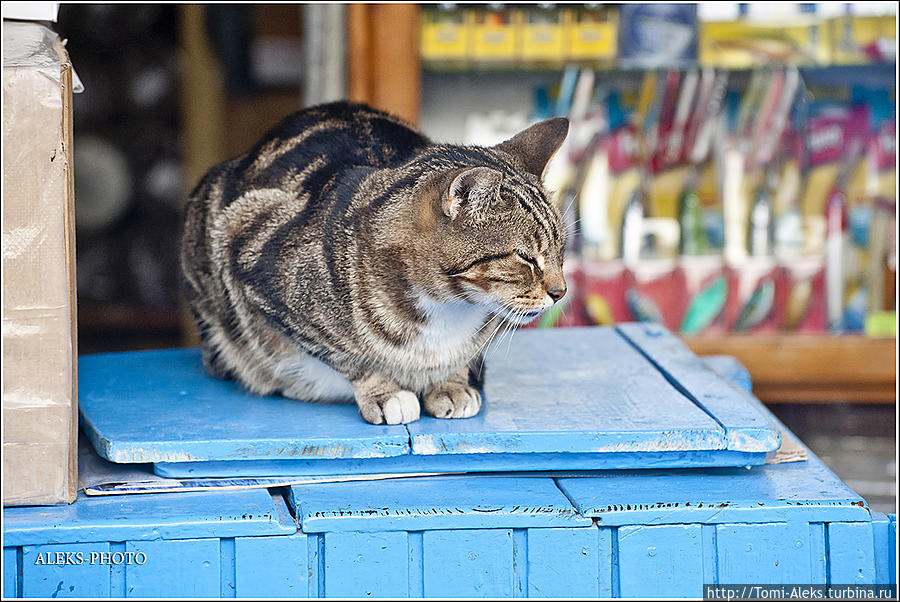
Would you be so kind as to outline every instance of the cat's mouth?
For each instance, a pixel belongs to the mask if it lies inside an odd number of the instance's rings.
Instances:
[[[546,310],[542,308],[522,313],[517,313],[513,316],[507,319],[510,321],[522,325],[530,323]]]

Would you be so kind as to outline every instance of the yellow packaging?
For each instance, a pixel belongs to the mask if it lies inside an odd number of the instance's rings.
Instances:
[[[563,11],[558,9],[548,10],[534,7],[524,11],[522,16],[520,56],[523,60],[532,61],[560,61],[565,59],[566,26]]]
[[[699,26],[699,61],[702,65],[739,69],[756,67],[767,62],[801,65],[829,63],[831,56],[830,39],[827,26],[814,17],[802,18],[793,18],[789,24],[749,21],[701,22]]]
[[[422,11],[421,36],[421,57],[425,60],[463,60],[467,58],[471,34],[466,12],[459,10],[446,11],[435,8],[428,8]]]
[[[567,55],[569,59],[578,60],[612,60],[616,58],[617,48],[618,25],[612,12],[608,13],[609,17],[599,11],[580,8],[566,11],[566,17]]]
[[[826,22],[832,50],[832,62],[839,64],[863,64],[872,62],[872,58],[866,53],[866,47],[877,44],[882,40],[892,40],[896,44],[896,17],[890,16],[877,17],[873,16],[860,17],[847,15],[830,19]]]
[[[515,60],[519,43],[519,23],[521,16],[519,12],[511,9],[504,9],[499,11],[481,10],[475,11],[472,16],[472,35],[471,56],[473,60],[480,61]]]

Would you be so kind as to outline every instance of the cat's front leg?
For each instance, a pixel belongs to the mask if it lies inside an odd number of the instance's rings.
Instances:
[[[415,393],[403,389],[392,381],[374,373],[370,373],[360,378],[351,380],[360,414],[364,420],[372,424],[404,424],[420,419],[420,405],[418,397]]]
[[[474,416],[481,410],[481,395],[479,391],[470,385],[470,371],[468,365],[443,382],[433,386],[424,393],[423,400],[425,409],[428,413],[437,418],[466,418]]]

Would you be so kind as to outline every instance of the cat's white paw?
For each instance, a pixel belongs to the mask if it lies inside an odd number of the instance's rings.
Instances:
[[[368,398],[363,404],[357,399],[359,410],[363,419],[372,424],[385,424],[392,425],[409,423],[419,419],[420,415],[420,406],[418,396],[410,391],[400,390],[375,399]]]
[[[420,405],[417,395],[409,391],[401,390],[392,395],[382,406],[382,411],[386,424],[392,425],[399,424],[405,424],[419,419],[420,415]]]
[[[481,410],[481,396],[479,391],[469,386],[457,385],[444,385],[444,386],[433,389],[426,394],[424,401],[425,409],[433,416],[439,418],[468,418],[474,416]]]

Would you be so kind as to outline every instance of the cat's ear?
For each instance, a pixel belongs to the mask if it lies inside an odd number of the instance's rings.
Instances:
[[[540,122],[524,130],[508,140],[494,147],[508,153],[519,159],[524,165],[527,171],[541,178],[547,164],[563,143],[568,133],[569,121],[565,118],[552,118]]]
[[[474,211],[487,206],[498,199],[502,177],[502,172],[486,167],[472,167],[462,171],[454,177],[442,201],[442,207],[444,214],[453,219],[459,214],[460,210]]]

